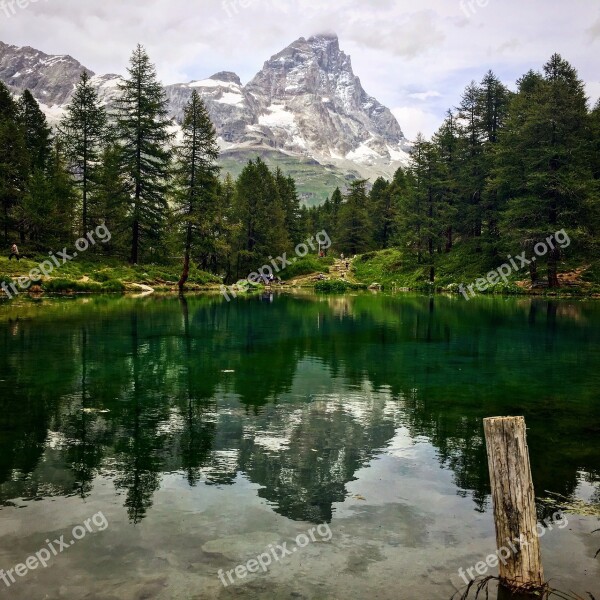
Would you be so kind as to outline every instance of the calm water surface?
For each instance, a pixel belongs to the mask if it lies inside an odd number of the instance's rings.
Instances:
[[[101,510],[109,527],[89,534],[52,559],[47,568],[32,570],[8,588],[0,579],[0,598],[114,600],[244,598],[447,600],[462,583],[457,572],[485,559],[495,548],[482,420],[486,416],[526,415],[533,476],[538,498],[554,494],[600,502],[600,302],[482,299],[370,296],[316,297],[308,295],[253,298],[226,303],[219,297],[159,298],[92,298],[0,305],[0,568],[8,570],[64,534],[70,540],[72,529]],[[568,515],[568,526],[547,532],[541,540],[546,574],[558,588],[600,592],[600,535],[598,518]],[[272,565],[267,573],[252,574],[225,589],[218,577],[219,569],[230,570],[268,550],[268,545],[292,540],[319,524],[329,525],[333,538],[314,542]],[[540,518],[553,512],[539,500]]]

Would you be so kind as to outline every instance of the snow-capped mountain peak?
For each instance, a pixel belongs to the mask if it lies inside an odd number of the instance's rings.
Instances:
[[[194,89],[201,95],[217,130],[222,150],[242,158],[242,154],[273,152],[318,163],[337,172],[372,179],[380,175],[391,176],[397,167],[407,161],[410,145],[391,111],[365,92],[358,77],[354,74],[350,57],[341,50],[336,34],[326,33],[307,38],[300,38],[270,58],[252,80],[244,86],[236,73],[221,71],[205,79],[166,86],[165,91],[170,104],[171,117],[180,124],[184,108]],[[21,48],[0,43],[0,77],[16,95],[28,88],[41,104],[51,122],[57,123],[83,70],[89,73],[103,103],[110,109],[118,96],[121,77],[117,75],[96,75],[69,55],[51,56],[29,47]]]

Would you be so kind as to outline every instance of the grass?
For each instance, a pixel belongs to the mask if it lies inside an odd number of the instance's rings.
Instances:
[[[333,265],[335,261],[333,257],[320,258],[313,256],[309,256],[298,260],[281,272],[280,277],[285,281],[301,276],[322,273],[327,274],[329,271],[329,267]]]
[[[499,267],[506,259],[491,254],[485,251],[477,251],[477,242],[472,240],[456,244],[451,253],[436,254],[435,283],[429,283],[429,265],[418,264],[412,252],[406,252],[396,248],[360,255],[353,263],[353,274],[357,280],[368,285],[375,283],[381,284],[386,291],[401,288],[405,288],[416,291],[446,291],[458,294],[460,284],[471,285]],[[600,261],[575,261],[573,257],[567,257],[566,261],[560,265],[559,270],[563,272],[571,270],[584,263],[593,265],[583,275],[582,280],[593,285],[565,288],[558,290],[544,290],[543,293],[551,295],[561,294],[589,296],[600,291]],[[511,274],[506,282],[502,281],[487,288],[485,294],[528,294],[528,291],[518,286],[517,282],[529,279],[529,272],[524,268]],[[540,271],[540,279],[545,275],[543,267]]]
[[[544,504],[553,510],[558,510],[569,513],[585,516],[591,516],[600,518],[600,502],[587,502],[581,499],[574,497],[565,497],[559,494],[546,491],[549,495],[548,497],[540,499]]]
[[[333,294],[338,293],[342,294],[351,291],[364,290],[368,287],[364,284],[356,284],[341,280],[330,280],[328,281],[320,281],[315,284],[315,291],[319,293],[324,293]]]
[[[91,255],[87,255],[55,268],[49,276],[44,276],[36,288],[46,293],[64,294],[91,293],[123,293],[132,284],[143,284],[158,290],[167,290],[176,286],[181,274],[181,264],[158,265],[154,264],[132,266],[117,259]],[[0,281],[13,282],[20,277],[28,275],[32,269],[37,269],[41,263],[48,260],[48,255],[30,255],[20,261],[10,261],[5,257],[0,257]],[[222,279],[198,269],[192,265],[188,282],[188,289],[202,289],[220,284]]]
[[[558,600],[595,600],[595,597],[589,592],[587,592],[587,597],[583,598],[575,593],[562,591],[551,587],[547,583],[541,586],[531,585],[520,585],[508,586],[505,581],[502,585],[509,594],[516,599],[530,599],[537,598],[540,600],[548,600],[555,598]],[[463,592],[458,592],[453,595],[451,600],[458,598],[458,600],[468,600],[472,597],[476,600],[480,598],[490,599],[489,587],[492,582],[496,582],[500,583],[500,579],[495,576],[488,576],[488,577],[476,579],[470,582]]]

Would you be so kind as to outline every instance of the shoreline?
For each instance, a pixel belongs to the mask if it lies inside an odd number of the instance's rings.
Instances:
[[[30,300],[77,298],[94,297],[177,297],[181,295],[222,295],[221,285],[197,286],[188,286],[185,290],[181,291],[175,287],[153,286],[139,283],[129,283],[123,291],[79,290],[68,290],[56,292],[36,291],[23,292],[12,298],[8,298],[0,293],[0,306],[7,306],[22,298]],[[272,288],[265,287],[238,294],[238,298],[247,298],[267,293],[283,294],[311,293],[316,295],[333,297],[346,295],[367,294],[382,295],[392,297],[399,297],[405,295],[421,295],[451,297],[459,299],[463,297],[460,293],[441,289],[432,291],[428,291],[420,289],[404,288],[400,291],[396,291],[365,289],[350,289],[343,291],[317,291],[314,284],[300,286],[283,286]],[[543,290],[524,290],[520,293],[509,292],[481,293],[465,302],[484,298],[533,298],[563,300],[600,300],[600,293],[594,291],[590,293],[575,292],[571,290],[560,289],[551,291]]]

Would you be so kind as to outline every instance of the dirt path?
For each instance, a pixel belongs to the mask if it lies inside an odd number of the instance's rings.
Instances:
[[[330,268],[330,276],[332,280],[339,279],[343,279],[350,282],[355,283],[355,281],[351,273],[352,269],[352,260],[350,259],[340,260],[342,259],[336,259],[334,264]]]
[[[344,280],[353,283],[358,283],[352,274],[352,260],[350,259],[340,260],[342,259],[336,259],[333,265],[329,267],[328,274],[324,275],[320,273],[314,273],[297,277],[288,281],[284,285],[284,287],[311,287],[322,278],[326,280]]]

